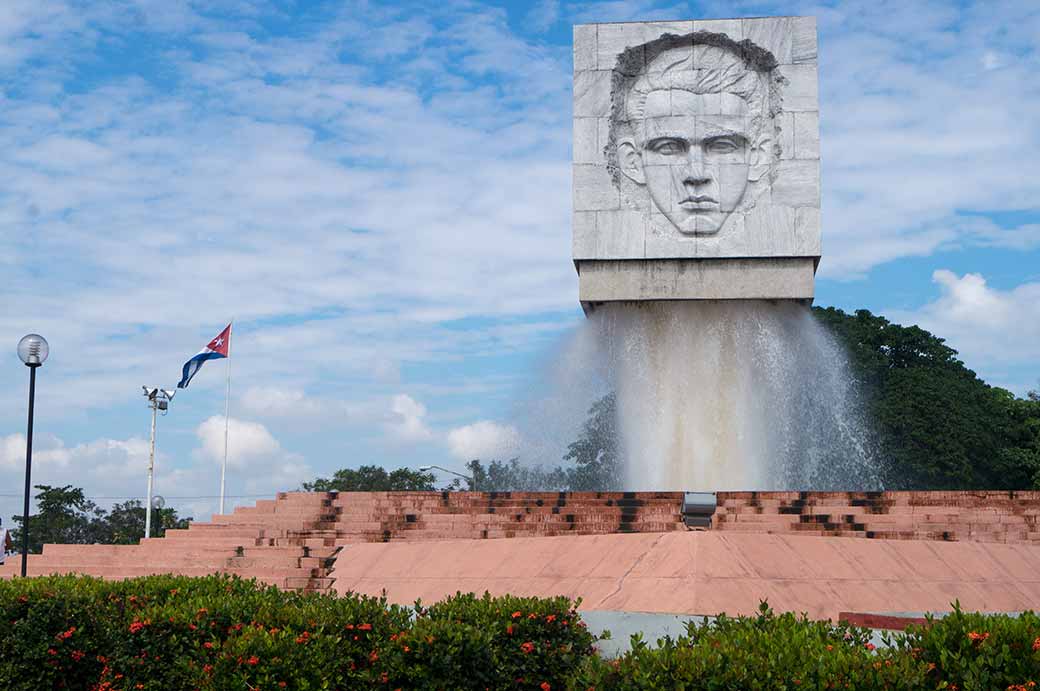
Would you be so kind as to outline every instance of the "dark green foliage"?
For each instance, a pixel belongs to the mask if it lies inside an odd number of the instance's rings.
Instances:
[[[571,489],[575,491],[612,490],[621,489],[621,464],[617,426],[617,410],[615,394],[611,393],[597,401],[589,410],[589,416],[578,439],[570,445],[563,459],[574,462],[576,467],[572,475]]]
[[[1027,489],[1040,486],[1040,406],[1037,401],[1016,398],[1008,391],[985,384],[957,358],[957,352],[945,344],[943,340],[915,326],[902,327],[862,309],[851,316],[835,308],[814,308],[814,316],[834,334],[847,349],[853,374],[867,402],[866,408],[879,437],[881,458],[887,465],[886,486],[890,489]]]
[[[134,499],[115,504],[105,519],[107,523],[107,534],[102,542],[109,544],[136,544],[144,534],[146,520],[145,509],[139,500]],[[175,509],[164,508],[152,510],[152,534],[156,537],[162,537],[167,529],[186,529],[191,519],[179,518]]]
[[[433,474],[402,468],[389,473],[383,468],[372,465],[363,465],[356,470],[348,468],[337,470],[331,478],[319,478],[312,482],[305,482],[302,486],[304,491],[324,492],[333,491],[430,491],[435,489]]]
[[[144,536],[145,512],[139,500],[130,500],[113,506],[110,514],[86,498],[82,489],[70,486],[54,487],[46,485],[35,485],[38,492],[35,496],[38,513],[29,515],[30,539],[29,552],[40,553],[43,544],[135,544]],[[186,528],[191,519],[181,519],[172,507],[153,511],[153,536],[162,537],[169,528]],[[14,516],[13,520],[19,526],[12,531],[12,541],[16,550],[20,551],[22,516]]]
[[[915,627],[908,638],[898,643],[902,651],[935,666],[929,668],[929,679],[937,684],[941,680],[953,680],[961,689],[999,689],[1026,690],[1030,681],[1040,683],[1040,617],[1030,611],[1017,616],[964,613],[956,602],[953,612],[940,620],[929,618],[929,623],[921,627]]]
[[[429,609],[393,606],[382,599],[350,594],[344,597],[291,593],[226,576],[199,578],[157,576],[111,583],[87,577],[62,576],[0,582],[0,689],[21,691],[56,688],[103,691],[193,689],[204,691],[239,691],[243,689],[388,689],[539,688],[544,681],[558,688],[591,651],[592,637],[585,631],[571,601],[457,596]]]
[[[571,485],[571,473],[560,467],[549,469],[539,466],[522,466],[517,458],[513,458],[508,461],[493,460],[485,467],[480,460],[471,460],[466,467],[474,481],[469,488],[472,491],[561,491],[569,489]]]
[[[521,465],[516,457],[506,462],[492,460],[486,467],[480,460],[469,461],[467,468],[474,479],[472,490],[481,491],[607,491],[621,489],[622,483],[618,436],[616,426],[616,398],[612,392],[597,401],[591,407],[578,439],[570,444],[563,459],[573,465],[552,467]]]
[[[1029,691],[1040,676],[1040,618],[1029,612],[1016,619],[1008,616],[955,613],[926,627],[913,629],[905,636],[889,637],[889,647],[874,648],[866,630],[815,622],[789,614],[774,615],[764,603],[757,617],[729,618],[721,615],[714,623],[689,624],[686,636],[662,639],[654,649],[635,636],[632,651],[613,661],[589,658],[567,687],[575,691],[593,688],[600,690],[786,689],[849,689],[865,691],[876,689],[940,689]]]
[[[103,541],[104,533],[103,518],[105,512],[85,497],[82,489],[70,486],[54,487],[46,485],[35,485],[38,492],[35,496],[38,513],[29,515],[30,552],[39,553],[44,543],[68,543],[83,544]],[[13,520],[20,526],[12,531],[12,536],[17,548],[21,549],[23,516],[14,516]]]
[[[86,577],[62,576],[0,581],[0,688],[13,691],[63,688],[75,691],[297,689],[527,689],[534,690],[640,689],[940,689],[1029,691],[1040,678],[1040,617],[1028,611],[1017,617],[954,612],[874,650],[867,631],[773,612],[763,603],[758,617],[720,617],[713,623],[690,624],[684,637],[660,640],[654,649],[635,636],[632,650],[616,660],[601,660],[573,602],[565,598],[480,597],[461,593],[426,608],[389,605],[385,599],[349,594],[344,597],[291,593],[226,576],[199,578],[160,576],[112,582]]]

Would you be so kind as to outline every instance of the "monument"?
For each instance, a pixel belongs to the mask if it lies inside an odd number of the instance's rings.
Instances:
[[[750,19],[575,25],[574,35],[573,257],[579,276],[579,297],[586,312],[605,302],[663,300],[790,299],[811,302],[820,249],[819,138],[815,19],[811,17],[771,17]]]

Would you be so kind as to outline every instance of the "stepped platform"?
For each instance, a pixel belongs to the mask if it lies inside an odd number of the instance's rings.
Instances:
[[[683,492],[424,492],[312,493],[288,492],[198,524],[132,545],[45,545],[41,554],[29,556],[28,574],[81,573],[114,579],[158,573],[193,575],[230,573],[288,589],[319,592],[355,590],[377,594],[385,588],[393,601],[433,600],[463,590],[582,596],[583,608],[697,614],[752,612],[764,598],[777,610],[794,610],[836,619],[839,612],[929,611],[945,609],[956,598],[966,607],[994,610],[1022,610],[1040,602],[1040,492],[720,492],[709,529],[690,532],[683,520]],[[21,559],[11,558],[0,570],[2,579],[16,576]]]
[[[1040,600],[1040,546],[973,542],[857,540],[813,536],[690,531],[652,534],[556,537],[474,542],[359,544],[344,549],[333,573],[335,591],[377,595],[385,590],[390,601],[409,605],[418,598],[431,603],[460,591],[537,596],[563,595],[582,598],[580,609],[699,615],[754,614],[763,599],[776,611],[806,612],[812,618],[837,620],[841,612],[948,610],[955,599],[969,610],[1014,611],[1035,608]]]

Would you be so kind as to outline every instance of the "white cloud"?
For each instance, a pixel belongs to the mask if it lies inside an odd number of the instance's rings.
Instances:
[[[321,447],[335,446],[352,458],[377,449],[390,464],[380,436],[448,451],[442,420],[478,420],[515,389],[532,354],[580,319],[570,248],[570,49],[543,35],[531,40],[512,31],[506,10],[469,3],[444,3],[411,8],[314,9],[305,22],[251,2],[222,3],[219,12],[158,0],[118,4],[8,0],[0,4],[1,127],[0,254],[0,344],[35,330],[50,339],[53,353],[41,375],[37,412],[70,446],[40,447],[56,468],[84,439],[64,431],[104,422],[106,438],[127,439],[126,405],[140,397],[140,384],[173,385],[181,364],[235,314],[234,381],[251,383],[232,412],[267,423],[294,452],[308,442],[275,425],[322,425]],[[1040,145],[1031,126],[1040,118],[1040,95],[1029,87],[1037,71],[1036,18],[1026,5],[952,7],[937,1],[801,8],[820,17],[826,249],[820,276],[855,276],[882,262],[959,246],[1040,247],[1036,223],[1005,230],[968,213],[1035,208],[1040,182],[1024,162],[1040,160]],[[223,365],[210,362],[172,406],[183,435],[160,436],[173,458],[189,457],[196,425],[223,408]],[[676,18],[688,14],[688,6],[644,1],[562,4],[561,20]],[[8,432],[24,425],[24,386],[0,388],[0,421]],[[161,74],[119,52],[161,37]],[[209,467],[180,469],[184,492],[212,493]],[[262,461],[280,473],[300,460],[280,446]],[[5,437],[3,463],[18,464],[16,444]],[[732,13],[732,4],[708,2],[704,16]],[[478,358],[493,358],[495,370],[477,375]],[[220,424],[203,445],[223,443]],[[272,19],[272,31],[255,32],[259,19]],[[295,487],[302,477],[270,476]]]
[[[252,467],[255,461],[264,462],[283,453],[281,445],[262,424],[230,418],[227,432],[228,438],[227,454],[229,467],[239,468]],[[201,443],[201,450],[206,457],[215,462],[219,463],[223,461],[225,448],[225,418],[221,416],[212,416],[199,425],[195,433]]]
[[[945,339],[971,369],[992,371],[996,380],[1005,377],[1004,369],[1015,364],[1034,364],[1040,360],[1040,283],[1024,283],[1009,290],[992,288],[981,274],[967,273],[960,276],[946,269],[933,272],[933,280],[941,289],[940,297],[916,310],[889,310],[885,312],[896,323],[915,324]],[[1024,388],[1031,388],[1027,381]]]
[[[520,435],[516,427],[487,420],[452,429],[447,434],[447,442],[451,452],[457,459],[466,461],[474,459],[499,460],[509,457],[520,445]]]
[[[63,469],[69,467],[74,455],[73,450],[66,448],[63,442],[52,435],[34,435],[33,467],[38,470],[42,468],[54,468]],[[0,469],[7,470],[24,471],[26,459],[26,437],[22,432],[0,437]]]
[[[434,433],[426,424],[427,409],[424,405],[406,394],[399,394],[392,397],[390,408],[391,414],[386,426],[387,434],[394,440],[406,443],[412,443],[428,441],[434,438]]]

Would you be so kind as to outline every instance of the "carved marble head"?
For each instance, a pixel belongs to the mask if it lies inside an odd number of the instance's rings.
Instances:
[[[764,191],[768,190],[780,155],[775,118],[781,109],[780,88],[783,84],[774,55],[748,40],[736,42],[724,34],[701,31],[681,36],[668,34],[647,43],[626,49],[619,57],[612,78],[610,131],[605,153],[613,180],[630,206],[645,211],[656,226],[688,235],[713,235],[725,232],[733,215],[750,210]]]

